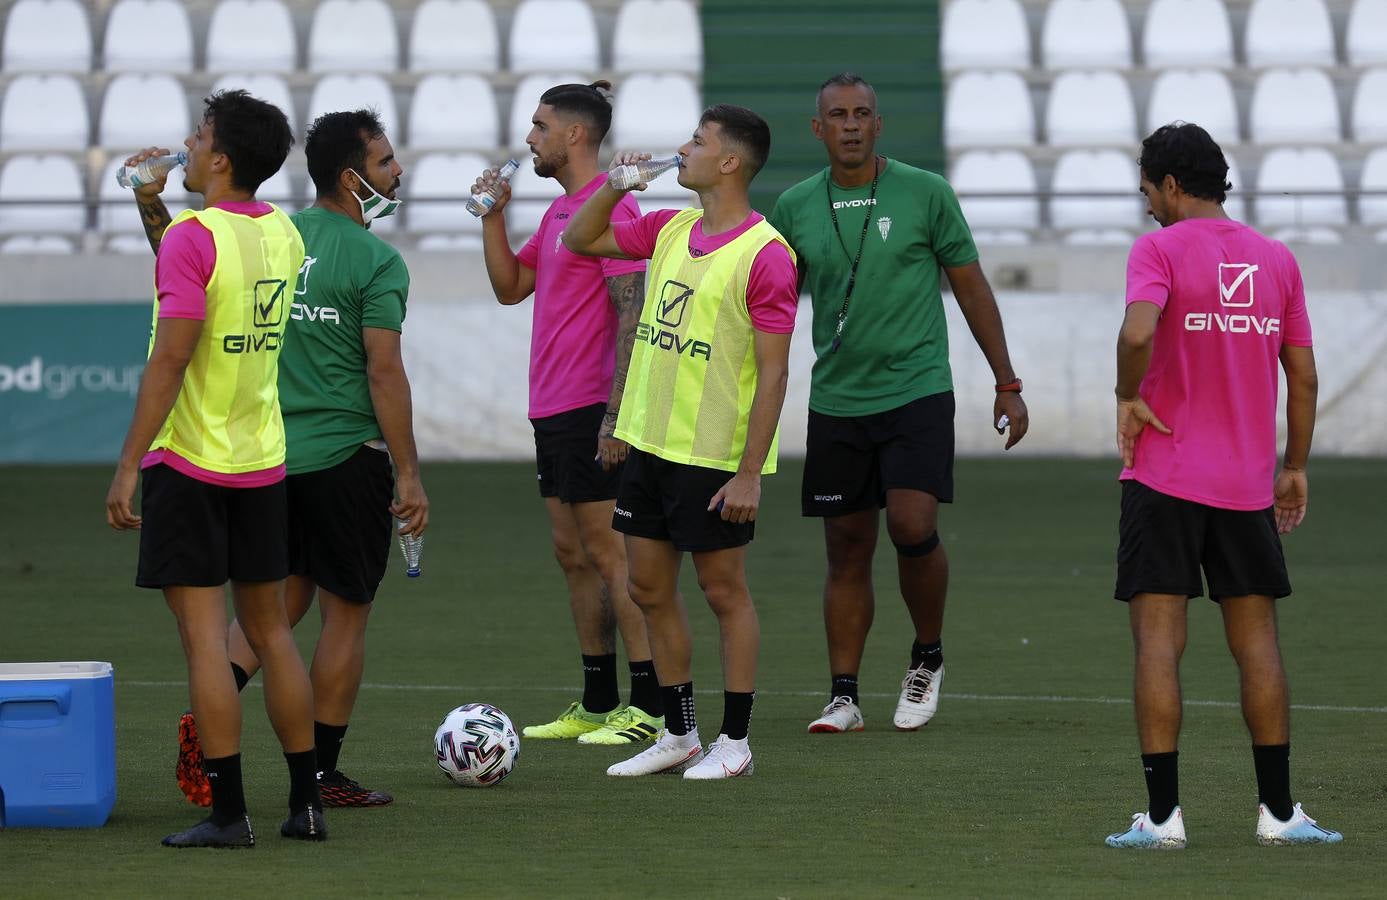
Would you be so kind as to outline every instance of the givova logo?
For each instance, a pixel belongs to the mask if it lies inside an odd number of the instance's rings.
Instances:
[[[123,394],[133,397],[137,394],[143,365],[118,366],[83,364],[66,365],[60,364],[45,364],[41,356],[34,356],[30,361],[14,366],[0,363],[0,392],[16,391],[21,393],[44,394],[52,399],[61,399],[76,391]]]

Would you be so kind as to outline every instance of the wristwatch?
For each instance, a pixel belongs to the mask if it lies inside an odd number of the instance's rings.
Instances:
[[[996,392],[1000,393],[1007,392],[1013,392],[1020,393],[1023,389],[1023,381],[1019,378],[1013,379],[1013,381],[1001,384],[997,384],[995,387]]]

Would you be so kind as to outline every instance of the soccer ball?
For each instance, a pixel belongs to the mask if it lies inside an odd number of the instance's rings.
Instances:
[[[499,708],[483,703],[471,703],[460,706],[448,713],[434,734],[435,757],[439,768],[455,784],[468,787],[483,787],[495,785],[507,777],[514,769],[519,750],[519,738],[509,718]]]

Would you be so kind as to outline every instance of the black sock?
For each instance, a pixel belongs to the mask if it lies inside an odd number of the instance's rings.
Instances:
[[[911,667],[915,668],[923,665],[931,671],[937,671],[943,664],[942,647],[942,642],[937,640],[929,644],[922,644],[916,640],[912,645],[911,658]]]
[[[242,691],[249,681],[251,677],[245,670],[233,661],[230,665],[236,682],[238,692]]]
[[[582,661],[584,673],[584,691],[582,701],[583,708],[590,713],[607,713],[616,709],[619,704],[619,696],[616,674],[616,655],[612,653],[598,656],[582,655]]]
[[[212,796],[212,820],[219,825],[226,825],[239,820],[247,814],[243,788],[241,764],[241,755],[238,753],[230,756],[217,758],[204,758],[204,768],[209,780]]]
[[[284,753],[290,776],[289,811],[292,816],[311,806],[322,808],[316,776],[318,769],[316,751],[311,749],[294,753]]]
[[[630,674],[630,705],[636,707],[647,714],[657,718],[663,716],[663,706],[660,689],[652,659],[639,662],[628,662]]]
[[[1164,823],[1179,804],[1178,793],[1178,750],[1166,753],[1146,754],[1141,755],[1149,795],[1148,814],[1153,823],[1158,825]]]
[[[1260,802],[1278,819],[1284,822],[1290,819],[1293,809],[1289,783],[1289,762],[1290,744],[1252,746]]]
[[[855,705],[859,700],[858,676],[854,674],[834,674],[832,678],[830,701],[837,697],[848,697]]]
[[[318,769],[325,774],[330,774],[337,770],[341,747],[348,725],[330,725],[315,721],[314,730]]]
[[[738,692],[724,691],[724,715],[721,733],[734,740],[741,740],[747,738],[755,693],[751,692],[742,693]]]
[[[671,735],[682,736],[688,734],[696,729],[695,706],[692,681],[670,686],[661,686],[661,690],[667,730]]]

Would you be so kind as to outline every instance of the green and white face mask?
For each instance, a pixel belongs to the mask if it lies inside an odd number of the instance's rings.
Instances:
[[[402,205],[403,201],[399,200],[392,200],[379,193],[369,182],[352,169],[347,170],[355,175],[369,193],[365,200],[353,193],[359,204],[364,225],[376,219],[386,218],[395,214]]]

